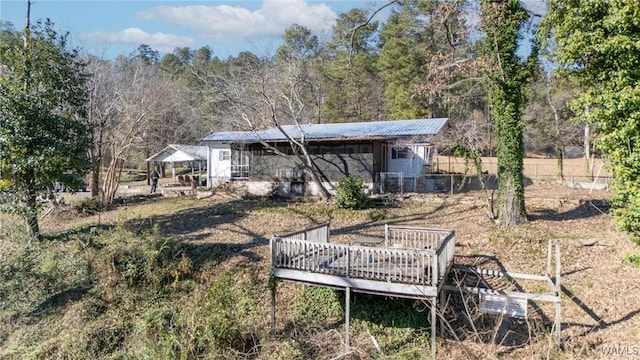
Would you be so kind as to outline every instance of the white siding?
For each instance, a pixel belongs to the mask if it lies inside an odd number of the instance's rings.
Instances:
[[[212,187],[230,179],[231,173],[231,151],[229,145],[219,144],[212,144],[208,145],[209,149],[208,154],[207,178],[208,176],[207,186]]]
[[[390,144],[387,154],[388,165],[387,172],[396,173],[402,172],[404,177],[414,177],[420,175],[424,166],[431,163],[430,147],[425,144],[407,144],[391,146]]]

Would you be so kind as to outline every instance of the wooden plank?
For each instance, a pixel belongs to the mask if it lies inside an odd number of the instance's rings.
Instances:
[[[352,240],[352,243],[355,244],[363,246],[372,245],[378,245],[384,242],[386,240],[383,238],[377,237],[361,236],[357,237]]]
[[[393,282],[354,278],[350,278],[326,274],[296,270],[284,269],[273,268],[273,275],[281,279],[319,285],[325,285],[333,287],[342,288],[350,287],[353,291],[402,297],[420,298],[437,296],[437,288],[432,286],[413,284],[393,283]]]

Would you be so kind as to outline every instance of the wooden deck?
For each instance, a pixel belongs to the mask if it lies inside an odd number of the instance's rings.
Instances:
[[[329,242],[328,223],[297,232],[271,238],[271,263],[272,273],[276,278],[293,281],[338,288],[350,288],[354,291],[383,295],[414,298],[425,298],[436,297],[448,270],[452,266],[455,241],[454,231],[448,230],[429,229],[412,227],[385,226],[384,246],[369,246],[341,244],[333,244]]]
[[[432,359],[435,359],[436,345],[435,340],[438,300],[440,296],[440,307],[445,306],[445,292],[478,294],[479,298],[479,309],[486,312],[526,318],[528,301],[543,301],[555,303],[555,326],[556,343],[560,346],[560,332],[561,328],[560,307],[560,244],[555,240],[555,261],[550,240],[547,253],[547,270],[545,275],[532,275],[457,266],[454,271],[473,274],[539,281],[549,286],[550,293],[507,292],[488,288],[462,286],[458,284],[444,284],[448,273],[454,265],[455,231],[402,226],[385,226],[384,238],[362,237],[353,239],[351,245],[330,243],[329,223],[273,237],[270,242],[271,268],[272,276],[279,279],[345,290],[345,353],[349,352],[350,291],[397,297],[424,299],[430,302],[431,340]],[[276,286],[272,291],[272,327],[275,322],[275,308]],[[555,263],[555,278],[552,278],[552,262]]]

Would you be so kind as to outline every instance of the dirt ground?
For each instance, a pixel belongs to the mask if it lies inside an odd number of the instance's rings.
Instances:
[[[441,195],[407,194],[394,205],[381,209],[385,219],[374,221],[369,215],[345,217],[333,214],[331,220],[332,242],[348,242],[352,236],[367,234],[380,235],[385,223],[454,229],[456,234],[456,263],[472,259],[493,259],[485,265],[502,267],[508,271],[542,275],[546,267],[546,251],[549,240],[559,240],[561,248],[562,284],[562,352],[554,353],[548,325],[553,318],[553,308],[541,303],[534,309],[530,320],[507,324],[507,333],[515,331],[517,336],[510,337],[504,334],[504,325],[494,325],[496,337],[482,334],[480,330],[451,334],[438,340],[438,358],[518,358],[529,359],[552,358],[583,359],[640,358],[640,270],[623,260],[629,254],[640,254],[640,250],[612,224],[605,199],[610,195],[604,190],[572,189],[566,186],[533,184],[527,187],[525,193],[529,223],[512,230],[499,230],[487,215],[486,198],[479,192],[451,196]],[[154,198],[140,204],[128,206],[126,217],[133,219],[145,218],[183,241],[201,244],[221,242],[232,243],[242,256],[230,258],[227,266],[247,266],[257,260],[268,277],[268,240],[272,235],[297,229],[310,223],[327,220],[321,216],[311,215],[303,209],[318,206],[313,204],[281,204],[277,207],[290,207],[295,210],[285,212],[269,207],[259,210],[243,211],[243,200],[229,194],[217,194],[200,200],[192,196],[176,198]],[[49,232],[61,231],[79,220],[59,218],[44,219],[42,228]],[[83,223],[122,221],[123,215],[121,210],[81,219]],[[372,343],[366,334],[352,334],[352,346],[366,354]],[[444,314],[453,327],[461,326],[456,314]]]

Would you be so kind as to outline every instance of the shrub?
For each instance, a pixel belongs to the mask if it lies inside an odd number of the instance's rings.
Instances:
[[[370,200],[365,193],[362,180],[359,176],[350,175],[340,180],[336,188],[336,204],[338,208],[347,209],[364,209],[370,206]]]

